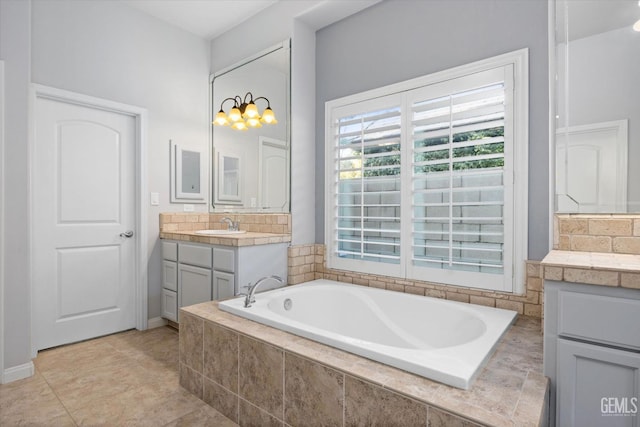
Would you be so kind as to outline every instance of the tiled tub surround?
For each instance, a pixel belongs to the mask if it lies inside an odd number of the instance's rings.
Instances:
[[[542,373],[542,340],[537,319],[521,316],[504,337],[471,389],[467,391],[443,385],[385,365],[226,313],[218,309],[216,301],[183,308],[180,336],[180,382],[185,388],[240,425],[316,425],[453,426],[493,425],[498,426],[543,426],[546,415],[548,382]]]
[[[221,301],[218,306],[221,310],[347,351],[451,386],[468,389],[485,361],[489,359],[499,340],[515,321],[517,314],[512,311],[396,292],[320,279],[314,281],[260,293],[250,308],[245,308],[245,297]]]
[[[526,294],[522,295],[452,286],[424,281],[397,279],[392,277],[366,274],[326,268],[325,259],[325,245],[320,244],[289,246],[288,278],[289,284],[297,284],[316,279],[325,279],[365,286],[380,288],[389,290],[445,299],[512,310],[527,316],[542,317],[543,288],[542,281],[542,273],[539,261],[527,261]]]
[[[160,213],[160,238],[228,246],[248,246],[275,243],[291,242],[291,214],[219,214],[175,213]],[[227,228],[227,224],[220,222],[223,217],[227,217],[234,221],[239,221],[239,229],[247,232],[242,234],[219,236],[206,236],[195,234],[195,231],[205,229],[222,230]]]

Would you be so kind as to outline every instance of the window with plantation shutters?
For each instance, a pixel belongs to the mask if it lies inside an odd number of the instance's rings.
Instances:
[[[527,135],[527,106],[526,51],[520,51],[421,78],[327,103],[326,154],[327,169],[326,224],[327,263],[329,267],[468,287],[517,292],[523,291],[524,263],[526,253]]]
[[[400,97],[395,96],[359,103],[355,109],[351,106],[333,110],[331,161],[334,166],[332,172],[333,198],[330,202],[333,206],[332,217],[334,224],[333,240],[336,257],[340,260],[350,260],[371,261],[382,264],[371,268],[385,272],[397,270],[401,260],[400,218],[401,210],[401,118]]]

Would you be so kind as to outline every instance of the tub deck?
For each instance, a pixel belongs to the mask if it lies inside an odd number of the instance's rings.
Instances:
[[[259,420],[296,425],[321,416],[327,424],[342,425],[363,424],[393,420],[393,424],[443,426],[465,421],[488,426],[546,426],[548,391],[548,379],[542,375],[542,337],[539,319],[521,316],[500,341],[494,353],[469,390],[454,388],[386,365],[227,313],[219,309],[216,301],[182,308],[180,343],[180,381],[183,386],[236,422],[247,423]]]

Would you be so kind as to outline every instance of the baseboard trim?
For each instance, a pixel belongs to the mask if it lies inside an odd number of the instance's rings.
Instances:
[[[157,317],[149,319],[148,320],[148,324],[146,328],[151,329],[168,325],[167,324],[167,320],[161,317]]]
[[[30,362],[20,365],[8,368],[4,370],[0,383],[4,384],[19,380],[33,376],[35,372],[35,368],[33,362]]]

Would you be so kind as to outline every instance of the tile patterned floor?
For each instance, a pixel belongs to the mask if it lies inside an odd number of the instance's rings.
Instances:
[[[168,327],[162,327],[144,331],[130,331],[40,352],[35,361],[36,372],[33,377],[0,386],[0,426],[6,427],[19,426],[170,426],[237,426],[233,422],[182,388],[178,383],[178,332]]]

